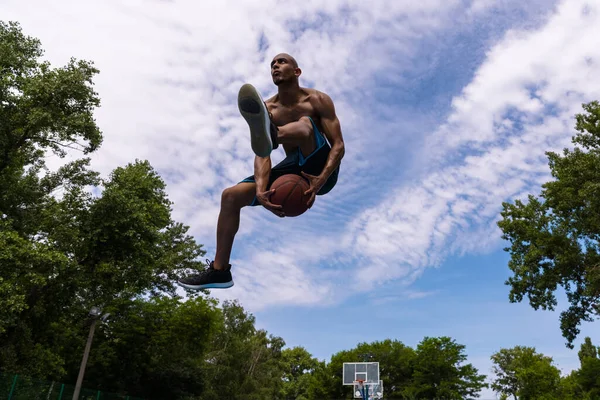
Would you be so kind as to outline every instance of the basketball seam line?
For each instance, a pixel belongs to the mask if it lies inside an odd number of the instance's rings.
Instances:
[[[282,206],[283,204],[285,208],[285,204],[291,195],[295,190],[298,184],[298,182],[296,182],[292,188],[288,193],[288,194],[282,202]]]

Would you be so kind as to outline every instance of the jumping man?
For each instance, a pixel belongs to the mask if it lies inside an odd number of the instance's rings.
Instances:
[[[216,235],[217,243],[215,259],[209,263],[209,268],[202,272],[179,280],[179,285],[191,289],[230,288],[233,284],[229,261],[235,236],[238,230],[242,207],[261,205],[280,217],[285,217],[282,207],[270,202],[270,197],[274,190],[270,190],[271,184],[279,177],[286,174],[295,174],[303,176],[309,181],[310,186],[306,193],[310,195],[308,206],[312,207],[317,195],[323,195],[329,192],[337,182],[340,164],[345,152],[343,138],[333,102],[328,95],[317,90],[299,87],[299,78],[302,72],[294,58],[287,54],[279,54],[271,61],[271,77],[278,90],[277,94],[264,102],[255,88],[248,84],[242,86],[238,95],[238,108],[250,127],[251,145],[255,154],[254,175],[223,191]],[[286,158],[272,168],[270,153],[280,145],[285,149]]]

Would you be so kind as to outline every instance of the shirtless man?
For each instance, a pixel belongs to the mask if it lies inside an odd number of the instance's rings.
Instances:
[[[269,186],[279,177],[286,174],[296,174],[304,176],[311,184],[306,193],[311,195],[307,206],[312,207],[317,195],[324,195],[334,187],[337,181],[340,164],[345,152],[343,138],[333,102],[329,96],[317,90],[299,87],[301,71],[295,59],[287,54],[279,54],[271,61],[271,77],[279,92],[264,102],[255,88],[248,84],[243,85],[238,94],[238,108],[250,127],[251,145],[255,154],[254,175],[223,191],[216,235],[217,245],[215,258],[204,272],[178,280],[179,285],[188,289],[230,288],[233,284],[229,261],[235,236],[238,230],[242,207],[261,205],[280,217],[285,217],[281,206],[270,203],[270,195],[275,192]],[[287,157],[275,166],[271,165],[270,153],[280,145],[285,151]]]

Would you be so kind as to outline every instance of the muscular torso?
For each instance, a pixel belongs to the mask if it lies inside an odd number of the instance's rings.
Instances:
[[[298,121],[301,117],[306,116],[311,117],[318,129],[323,132],[319,114],[315,107],[317,92],[315,89],[301,88],[300,91],[300,101],[292,106],[287,106],[283,105],[279,102],[278,95],[272,97],[265,101],[266,104],[269,111],[272,115],[272,120],[275,125],[282,126],[292,122]],[[284,146],[286,154],[295,149],[288,146]]]

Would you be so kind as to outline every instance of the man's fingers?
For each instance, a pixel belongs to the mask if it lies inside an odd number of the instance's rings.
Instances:
[[[277,210],[281,210],[283,209],[282,205],[278,205],[268,202],[270,203],[268,203],[270,207]]]
[[[280,217],[285,217],[285,213],[284,212],[279,210],[280,209],[271,209],[270,211],[274,213],[276,215]]]
[[[265,201],[265,206],[272,211],[278,210],[282,210],[283,209],[282,205],[280,205],[274,204],[269,201]]]

